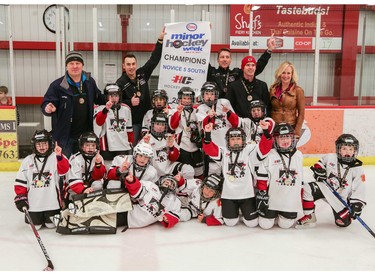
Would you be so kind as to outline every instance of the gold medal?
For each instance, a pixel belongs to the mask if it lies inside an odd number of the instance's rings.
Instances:
[[[188,134],[191,130],[191,128],[189,127],[185,127],[185,130]]]
[[[248,101],[250,101],[254,98],[250,95],[248,95],[247,98]]]
[[[121,131],[121,128],[120,127],[116,127],[116,131],[119,132]]]
[[[227,93],[227,88],[225,88],[227,87],[223,88],[224,93]]]
[[[38,180],[37,183],[37,187],[42,187],[44,184],[44,182],[40,180]]]
[[[232,182],[235,181],[235,176],[231,175],[229,175],[228,179],[230,179],[228,180]]]
[[[141,92],[139,91],[137,91],[136,94],[139,98],[141,96]]]
[[[288,179],[287,177],[284,181],[284,184],[288,186],[292,184],[292,179],[288,177]]]
[[[80,104],[84,104],[85,101],[84,98],[79,98],[79,102]]]

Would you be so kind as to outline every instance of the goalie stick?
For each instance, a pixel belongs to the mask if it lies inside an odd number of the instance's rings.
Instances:
[[[322,181],[330,190],[340,201],[349,211],[351,214],[352,210],[348,204],[340,195],[326,180],[322,180]],[[375,234],[369,227],[360,217],[361,216],[356,216],[356,218],[367,231],[375,238]]]
[[[26,207],[23,207],[23,210],[32,229],[37,239],[39,244],[48,263],[47,267],[42,270],[45,271],[53,271],[54,269],[54,267],[50,258],[38,232],[36,229],[36,228],[32,221],[31,217]]]

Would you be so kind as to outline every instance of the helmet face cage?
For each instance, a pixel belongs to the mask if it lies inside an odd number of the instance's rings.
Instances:
[[[218,175],[216,174],[211,174],[202,181],[202,184],[200,188],[200,192],[201,200],[208,202],[216,199],[220,198],[224,179]],[[205,187],[211,189],[215,191],[215,193],[212,197],[206,198],[203,193],[203,190]]]
[[[122,102],[121,98],[122,95],[120,87],[116,84],[114,83],[110,83],[108,84],[107,84],[104,90],[104,94],[105,94],[107,98],[107,102],[109,100],[110,96],[117,95],[119,98],[118,103],[115,104],[111,107],[114,108],[120,108],[121,102]]]
[[[250,116],[251,120],[257,123],[261,120],[265,118],[265,105],[263,101],[259,100],[252,100],[250,104]],[[253,109],[255,109],[256,108],[260,108],[262,113],[261,116],[257,117],[254,117],[252,113]]]
[[[39,157],[46,157],[50,155],[52,153],[54,146],[50,132],[49,132],[45,130],[36,130],[34,133],[32,138],[31,141],[32,150],[35,155]],[[48,150],[44,153],[40,153],[36,148],[36,144],[40,142],[48,142]]]
[[[159,188],[162,192],[167,193],[176,191],[177,187],[177,181],[172,174],[168,174],[159,178],[158,183]]]
[[[87,133],[83,133],[79,138],[79,149],[82,155],[86,158],[93,158],[98,152],[100,146],[99,145],[99,139],[95,134],[94,132],[85,132]],[[96,147],[95,146],[95,151],[91,152],[86,152],[84,149],[84,144],[87,143],[95,143]]]
[[[193,89],[189,87],[183,87],[179,90],[178,95],[178,99],[180,100],[180,104],[184,106],[184,109],[191,109],[194,103],[195,99],[195,93]],[[191,101],[190,100],[190,104],[186,105],[182,103],[182,97],[189,97]]]
[[[242,128],[235,128],[231,127],[233,128],[229,128],[226,134],[226,140],[227,148],[232,152],[239,152],[243,150],[245,148],[246,144],[246,134]],[[230,138],[232,138],[233,137],[241,137],[242,139],[242,143],[243,144],[239,145],[230,146]]]
[[[157,110],[162,110],[166,107],[168,103],[168,98],[166,90],[160,89],[158,90],[153,91],[152,96],[152,101],[151,99],[152,105],[152,107]],[[155,105],[155,101],[157,98],[164,99],[164,105],[161,107],[156,107]]]
[[[149,163],[150,165],[151,160],[153,157],[153,150],[150,144],[144,143],[146,142],[140,142],[134,147],[133,154],[133,163],[135,168],[139,170],[142,170],[146,168]],[[149,158],[148,162],[145,166],[141,166],[137,164],[137,160],[136,159],[137,155],[141,155],[145,156]]]
[[[205,83],[204,83],[201,89],[201,94],[202,102],[208,106],[210,107],[214,105],[217,101],[219,96],[219,91],[216,84],[212,82],[207,82]],[[213,92],[215,97],[214,96],[214,100],[205,100],[204,97],[205,92]]]
[[[343,163],[348,164],[354,161],[356,158],[358,154],[359,150],[359,142],[353,135],[347,134],[343,134],[335,141],[336,147],[336,153],[338,157],[338,160]],[[344,146],[350,146],[354,147],[354,153],[351,157],[341,155],[341,148]]]
[[[158,113],[154,115],[151,120],[151,131],[150,129],[151,134],[158,138],[163,137],[165,136],[168,131],[168,121],[167,116],[163,113]],[[164,125],[163,131],[155,130],[155,129],[159,128],[160,125]],[[157,127],[155,126],[156,124],[157,126]]]
[[[274,139],[274,146],[280,154],[281,153],[289,153],[293,151],[296,147],[297,141],[296,139],[294,130],[292,126],[286,123],[281,123],[276,125],[273,133]],[[288,147],[284,147],[279,144],[279,139],[283,139],[281,138],[289,138],[291,139],[291,143]]]

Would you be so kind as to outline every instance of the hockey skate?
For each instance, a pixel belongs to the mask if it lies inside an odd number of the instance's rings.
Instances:
[[[296,229],[300,229],[311,228],[316,226],[316,218],[315,213],[311,213],[313,214],[305,215],[297,221],[295,227]]]

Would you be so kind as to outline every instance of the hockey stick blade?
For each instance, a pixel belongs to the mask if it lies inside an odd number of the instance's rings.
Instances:
[[[45,271],[52,271],[54,270],[54,266],[48,254],[46,249],[36,228],[32,221],[31,217],[26,207],[23,207],[23,210],[32,229],[35,235],[45,257],[48,263],[47,267],[44,269],[42,270]]]
[[[347,202],[343,199],[340,195],[326,180],[322,180],[322,181],[338,199],[349,211],[351,213],[352,210],[351,209]],[[356,218],[367,231],[375,238],[375,234],[370,228],[360,217],[361,216],[356,216]]]

